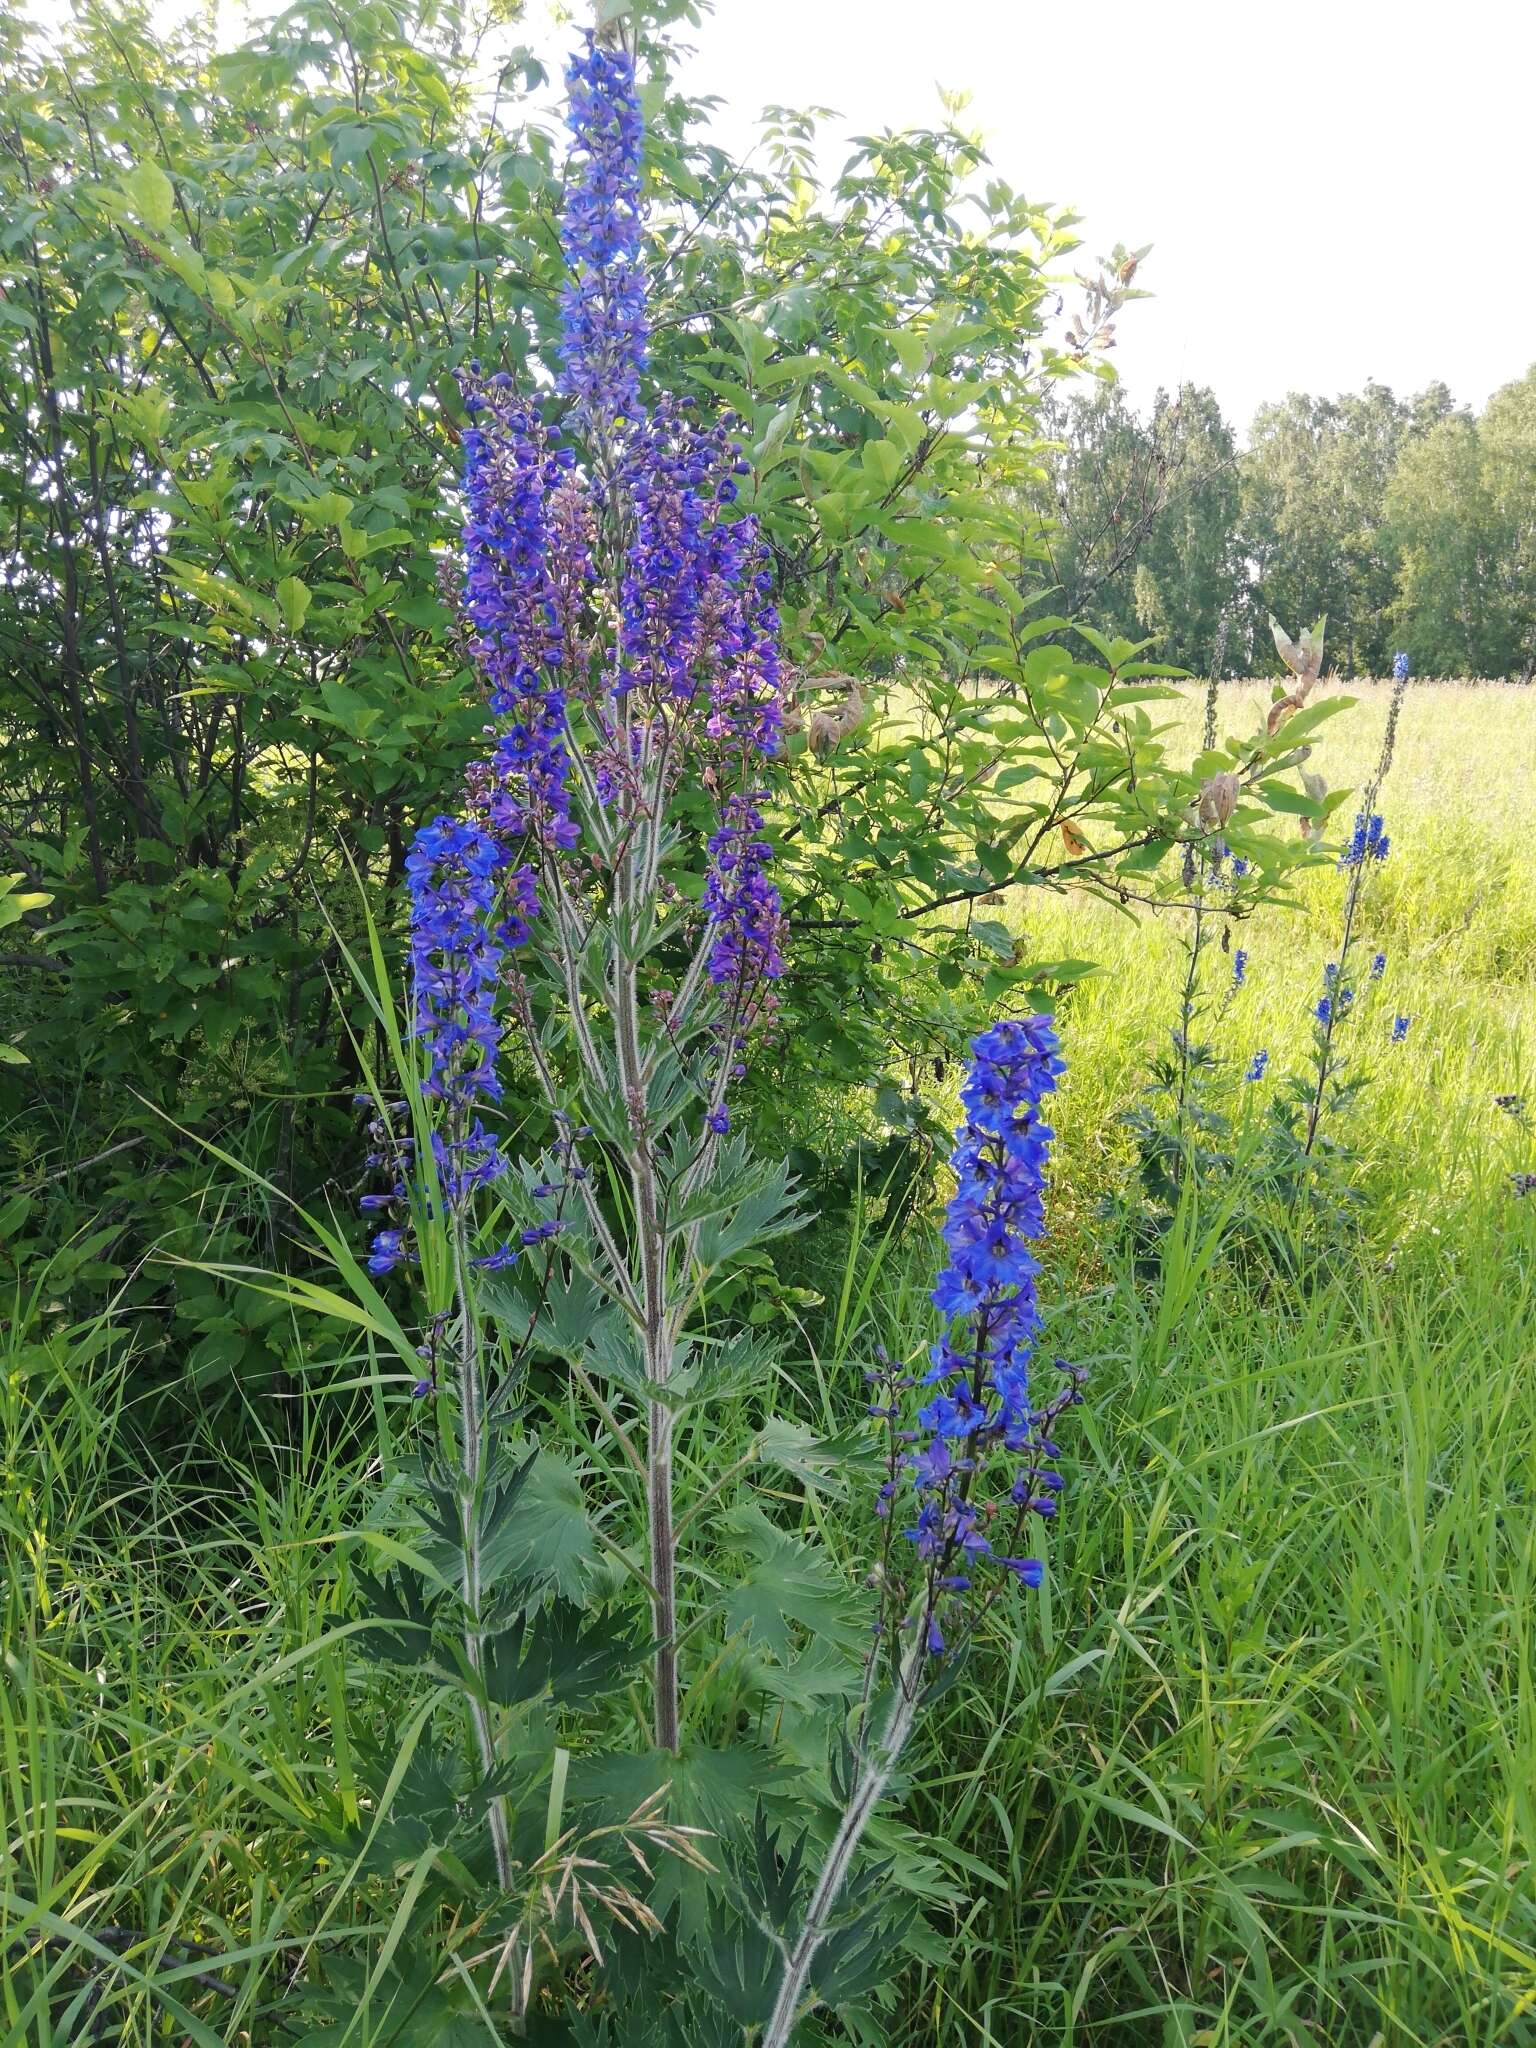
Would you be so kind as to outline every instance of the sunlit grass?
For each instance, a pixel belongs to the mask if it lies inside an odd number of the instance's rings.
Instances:
[[[1432,685],[1412,689],[1384,803],[1394,854],[1370,882],[1365,929],[1390,957],[1377,1015],[1356,1040],[1375,1076],[1353,1124],[1370,1205],[1360,1258],[1300,1295],[1210,1260],[1197,1216],[1152,1287],[1131,1284],[1096,1212],[1128,1159],[1116,1120],[1173,1023],[1178,925],[1039,892],[1011,905],[1031,952],[1104,962],[1068,999],[1049,1278],[1053,1345],[1092,1368],[1092,1399],[1063,1435],[1071,1479],[1044,1596],[1016,1607],[944,1702],[914,1762],[908,1817],[927,1832],[954,1903],[932,1917],[957,1940],[945,1964],[910,1968],[886,2035],[895,2044],[1327,2045],[1516,2044],[1536,2037],[1536,1205],[1513,1196],[1508,1176],[1536,1153],[1491,1097],[1536,1089],[1535,691]],[[153,1474],[130,1463],[134,1363],[113,1351],[109,1324],[61,1330],[44,1286],[9,1309],[0,1425],[6,1679],[0,1714],[0,2040],[279,2042],[285,1988],[320,1943],[375,1941],[397,1901],[313,1854],[313,1830],[358,1817],[350,1721],[388,1740],[392,1716],[348,1695],[337,1543],[379,1500],[378,1456],[292,1388],[272,1445],[244,1460],[207,1433]],[[1252,965],[1217,1035],[1236,1062],[1268,1045],[1274,1073],[1303,1046],[1342,891],[1331,870],[1306,878],[1299,912],[1261,911],[1240,932]],[[925,1253],[915,1245],[827,1310],[785,1392],[816,1425],[846,1422],[861,1396],[856,1357],[877,1336],[915,1350],[925,1339]],[[1386,708],[1379,686],[1329,728],[1313,762],[1335,787],[1367,779]],[[1235,685],[1222,697],[1222,725],[1251,730],[1265,693]],[[855,1557],[864,1532],[852,1510],[817,1524]],[[1385,1044],[1393,1011],[1415,1018],[1406,1045]],[[1176,713],[1192,747],[1200,712],[1194,691]]]

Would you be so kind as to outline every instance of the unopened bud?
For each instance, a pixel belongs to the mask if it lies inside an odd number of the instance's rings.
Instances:
[[[1239,792],[1239,778],[1235,772],[1226,771],[1210,776],[1199,793],[1198,812],[1200,822],[1207,830],[1217,830],[1225,826],[1232,815]]]

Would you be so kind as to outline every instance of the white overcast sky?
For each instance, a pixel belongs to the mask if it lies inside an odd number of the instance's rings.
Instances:
[[[748,111],[772,101],[836,107],[848,132],[935,117],[938,87],[972,93],[965,120],[983,131],[998,171],[1031,198],[1068,202],[1083,218],[1084,253],[1153,243],[1142,280],[1156,296],[1128,308],[1119,325],[1118,371],[1137,402],[1187,377],[1210,385],[1241,428],[1259,402],[1294,389],[1333,393],[1376,378],[1407,392],[1442,376],[1458,400],[1476,405],[1536,360],[1536,121],[1536,4],[1531,0],[1464,0],[1431,8],[1420,0],[1013,0],[724,0],[699,31],[685,83]]]
[[[1083,218],[1084,255],[1152,243],[1141,281],[1155,294],[1123,314],[1115,363],[1137,403],[1186,378],[1209,384],[1241,430],[1259,402],[1295,389],[1334,394],[1375,377],[1406,393],[1439,377],[1472,406],[1536,361],[1536,162],[1531,101],[1536,85],[1536,0],[1229,0],[716,0],[679,82],[692,94],[719,96],[721,141],[740,148],[766,103],[835,108],[832,137],[940,118],[939,88],[972,94],[963,120],[982,131],[999,172],[1030,198],[1070,204]],[[525,38],[554,55],[588,13],[583,0],[529,0]],[[260,18],[276,7],[217,0],[221,19]],[[70,0],[29,0],[28,14],[58,18]],[[183,13],[190,0],[158,0],[161,16]]]

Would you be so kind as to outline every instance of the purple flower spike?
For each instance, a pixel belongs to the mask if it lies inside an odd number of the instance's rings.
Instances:
[[[643,124],[632,58],[624,49],[599,44],[591,35],[567,69],[572,147],[561,238],[571,274],[563,298],[560,389],[571,401],[579,424],[590,427],[638,416],[639,381],[647,349],[646,284],[641,256]]]
[[[703,903],[714,935],[707,965],[710,978],[718,987],[733,989],[740,1010],[750,1006],[756,984],[782,976],[784,964],[780,948],[782,917],[779,893],[766,876],[772,846],[762,837],[761,792],[742,792],[726,800],[720,826],[709,842],[710,866]]]

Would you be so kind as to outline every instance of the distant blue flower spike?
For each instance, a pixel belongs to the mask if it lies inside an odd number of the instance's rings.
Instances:
[[[1357,814],[1350,842],[1340,856],[1338,865],[1342,868],[1356,868],[1367,860],[1383,861],[1388,857],[1390,841],[1384,830],[1382,818],[1377,814],[1365,815]]]

